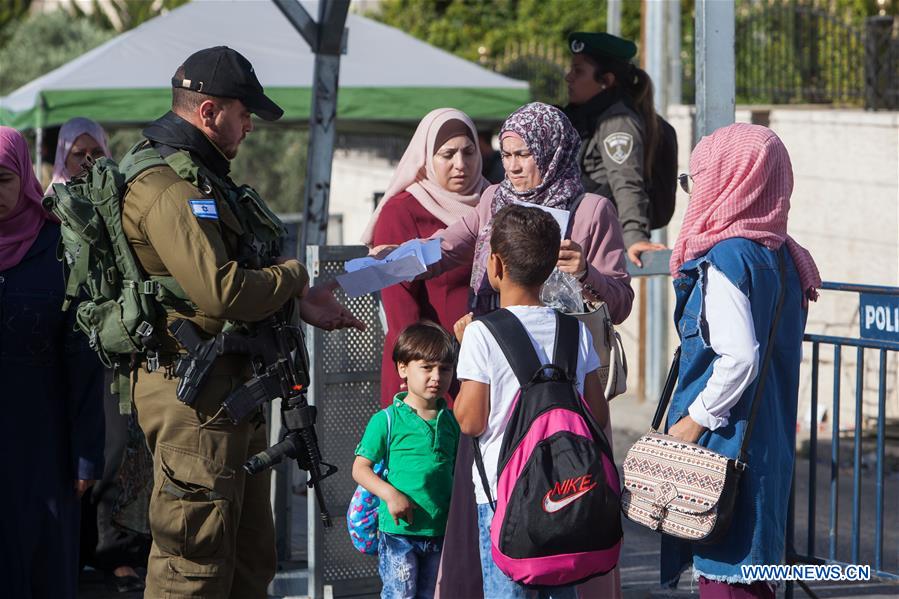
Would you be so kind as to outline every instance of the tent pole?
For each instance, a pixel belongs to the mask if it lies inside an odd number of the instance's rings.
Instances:
[[[308,148],[303,227],[300,247],[304,252],[307,245],[325,245],[327,238],[328,212],[332,163],[335,135],[340,55],[317,54],[315,59],[313,92],[309,129],[310,140]]]
[[[346,33],[345,26],[350,0],[323,0],[319,2],[318,21],[313,21],[308,13],[297,0],[274,0],[275,4],[303,37],[316,55],[315,61],[310,118],[310,138],[308,148],[303,229],[298,247],[301,259],[305,259],[305,246],[310,245],[321,245],[326,242],[331,170],[336,129],[337,96],[340,62],[340,55],[345,52]]]
[[[320,0],[317,23],[297,0],[273,0],[275,4],[309,45],[315,56],[305,188],[304,217],[297,250],[300,261],[306,263],[307,247],[326,244],[331,171],[335,136],[340,55],[346,52],[347,33],[345,26],[350,0]],[[323,532],[315,501],[310,493],[307,507],[308,579],[307,596],[316,599],[324,595],[322,542]],[[276,524],[283,544],[279,549],[282,559],[289,559],[291,533],[289,512],[281,515],[281,524],[276,512]],[[277,472],[273,503],[291,497],[290,477]]]

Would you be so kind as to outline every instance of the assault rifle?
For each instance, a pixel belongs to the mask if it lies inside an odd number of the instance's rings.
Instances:
[[[227,354],[247,355],[255,375],[241,387],[230,394],[222,404],[223,411],[235,425],[258,411],[259,407],[276,398],[282,398],[282,420],[287,432],[279,443],[251,457],[243,466],[248,473],[256,474],[279,463],[286,457],[295,459],[299,468],[308,472],[307,486],[313,488],[318,501],[324,526],[331,527],[331,520],[325,504],[320,482],[337,471],[336,466],[323,462],[315,431],[316,407],[308,404],[306,393],[309,382],[308,363],[302,331],[299,327],[289,324],[281,316],[273,316],[252,326],[248,333],[234,332],[221,333],[204,341],[197,332],[196,325],[184,319],[177,320],[168,328],[189,353],[175,364],[175,374],[180,377],[177,393],[180,400],[190,406],[195,402],[217,356]]]

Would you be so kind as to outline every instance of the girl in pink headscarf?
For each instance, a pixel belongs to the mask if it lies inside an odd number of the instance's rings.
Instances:
[[[481,158],[477,143],[477,132],[471,119],[463,112],[450,108],[441,108],[431,112],[422,119],[397,168],[384,196],[361,240],[367,245],[400,244],[411,239],[425,238],[454,223],[473,210],[488,182],[481,176]],[[451,332],[454,324],[467,310],[470,265],[462,265],[429,280],[404,283],[384,289],[381,294],[388,325],[381,373],[381,404],[385,407],[391,404],[402,384],[390,352],[400,332],[409,325],[424,319],[436,322]],[[451,395],[457,386],[453,384]]]
[[[144,585],[135,568],[146,566],[149,551],[148,528],[146,508],[140,508],[148,499],[152,480],[151,457],[146,448],[146,442],[134,416],[119,414],[117,398],[105,394],[103,399],[107,432],[105,450],[109,465],[96,485],[82,500],[81,562],[103,572],[119,592],[143,591]],[[106,133],[100,125],[91,119],[76,116],[60,127],[52,179],[46,193],[52,193],[53,183],[65,183],[81,173],[91,161],[103,157],[110,157]],[[111,373],[106,370],[107,383],[111,382]]]
[[[721,540],[713,544],[695,545],[663,536],[661,580],[675,584],[682,570],[691,564],[703,599],[774,598],[774,590],[768,582],[743,579],[742,566],[778,564],[784,557],[786,525],[795,449],[795,429],[802,341],[809,300],[814,300],[821,281],[813,258],[786,233],[793,184],[792,167],[784,143],[768,128],[747,124],[733,124],[703,138],[691,154],[690,175],[681,181],[693,180],[690,202],[670,262],[676,295],[675,320],[681,339],[680,375],[667,418],[667,434],[745,462],[748,466],[741,476],[732,522]],[[748,423],[761,377],[765,377],[753,428]],[[769,344],[774,346],[767,369],[764,363]],[[746,454],[740,449],[751,427]]]
[[[79,499],[103,471],[102,369],[84,334],[74,331],[74,308],[65,313],[61,309],[65,296],[63,267],[56,255],[60,237],[60,226],[43,210],[41,188],[32,169],[26,140],[14,129],[0,126],[0,378],[3,382],[3,416],[0,420],[0,455],[20,457],[6,460],[3,472],[10,483],[0,496],[0,554],[0,574],[7,597],[74,598],[77,592],[78,567]]]
[[[111,156],[108,147],[107,136],[103,128],[93,120],[81,117],[75,117],[66,122],[60,129],[57,144],[52,179],[46,191],[50,194],[53,183],[65,183],[80,173],[87,164],[88,160]]]

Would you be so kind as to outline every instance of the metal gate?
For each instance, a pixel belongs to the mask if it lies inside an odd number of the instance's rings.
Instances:
[[[339,472],[322,482],[324,495],[334,525],[327,529],[322,526],[317,505],[310,497],[308,504],[308,596],[315,598],[324,597],[324,586],[330,586],[334,597],[372,593],[380,589],[376,557],[364,555],[355,550],[347,534],[346,511],[356,485],[351,476],[354,452],[369,419],[380,407],[380,373],[384,332],[379,314],[381,301],[374,293],[349,300],[339,288],[334,295],[368,326],[366,331],[346,330],[328,332],[309,327],[307,341],[312,371],[309,400],[318,407],[317,432],[324,460],[338,466]],[[344,261],[366,255],[367,248],[360,246],[308,246],[307,263],[312,285],[325,282],[344,272]]]

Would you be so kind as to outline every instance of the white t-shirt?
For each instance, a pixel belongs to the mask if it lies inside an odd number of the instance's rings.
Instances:
[[[493,499],[496,499],[497,469],[498,457],[502,440],[511,412],[512,403],[519,389],[519,384],[500,346],[492,334],[482,322],[475,321],[466,328],[460,350],[457,368],[457,378],[484,383],[490,385],[490,407],[486,429],[479,439],[479,443]],[[512,306],[508,308],[523,324],[542,364],[550,363],[553,354],[556,330],[556,317],[553,308],[534,306]],[[583,393],[583,383],[586,375],[600,367],[600,362],[594,348],[591,334],[584,324],[580,322],[580,337],[577,370],[577,386]],[[480,476],[475,465],[472,470],[477,504],[484,504],[489,501],[482,487]]]

